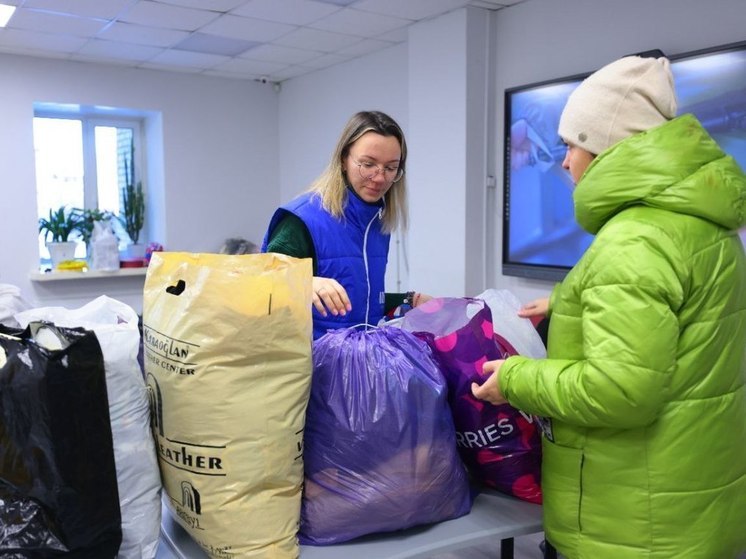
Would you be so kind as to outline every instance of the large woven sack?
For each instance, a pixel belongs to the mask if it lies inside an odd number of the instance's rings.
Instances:
[[[305,412],[309,393],[312,364],[311,359],[311,261],[273,254],[230,255],[154,252],[145,281],[143,324],[146,374],[152,397],[154,423],[166,500],[178,521],[211,557],[223,559],[233,557],[294,558],[298,556],[297,538],[303,474],[302,445]]]

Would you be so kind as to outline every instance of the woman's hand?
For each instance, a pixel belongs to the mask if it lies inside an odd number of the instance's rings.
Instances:
[[[529,318],[535,316],[546,316],[548,312],[549,300],[548,298],[539,298],[521,307],[518,312],[518,316],[525,318]]]
[[[351,303],[344,287],[335,280],[331,278],[313,276],[313,305],[322,316],[327,316],[328,312],[335,316],[340,315],[344,316],[348,312],[352,310]]]
[[[425,303],[433,298],[432,296],[426,294],[420,293],[416,293],[414,297],[413,304],[412,303],[413,308]]]
[[[483,375],[491,374],[481,386],[474,381],[471,385],[471,390],[474,397],[480,400],[484,400],[494,405],[499,405],[507,402],[500,389],[498,380],[500,369],[506,360],[494,360],[483,363]]]

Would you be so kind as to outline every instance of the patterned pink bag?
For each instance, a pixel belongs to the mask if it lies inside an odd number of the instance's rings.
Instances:
[[[536,418],[506,404],[496,406],[472,397],[471,382],[483,383],[482,366],[486,361],[506,358],[517,353],[507,341],[494,333],[490,308],[482,300],[463,298],[441,298],[429,301],[408,312],[400,325],[426,341],[432,350],[448,384],[450,405],[456,429],[459,452],[474,479],[500,491],[530,502],[541,503],[540,475],[541,465],[541,442]]]

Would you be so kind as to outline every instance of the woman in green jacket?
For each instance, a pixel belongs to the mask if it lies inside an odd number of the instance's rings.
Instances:
[[[675,118],[676,102],[669,62],[664,58],[625,57],[599,70],[582,83],[570,97],[560,120],[559,133],[569,147],[563,164],[577,185],[574,194],[576,220],[596,238],[579,262],[553,291],[547,307],[551,314],[548,359],[536,360],[518,356],[485,364],[486,383],[472,386],[474,395],[495,403],[507,402],[524,411],[546,417],[542,477],[546,538],[565,556],[572,559],[682,558],[733,559],[746,549],[746,259],[737,231],[746,224],[746,176],[731,157],[725,155],[692,114]],[[537,302],[523,314],[541,313],[548,304]]]

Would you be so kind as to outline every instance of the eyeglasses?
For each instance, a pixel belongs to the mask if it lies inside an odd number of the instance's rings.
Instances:
[[[383,173],[384,178],[388,181],[393,183],[399,181],[402,177],[404,173],[403,169],[399,167],[387,166],[380,166],[371,162],[362,162],[354,161],[354,165],[358,166],[360,176],[365,180],[372,179],[380,173]]]

